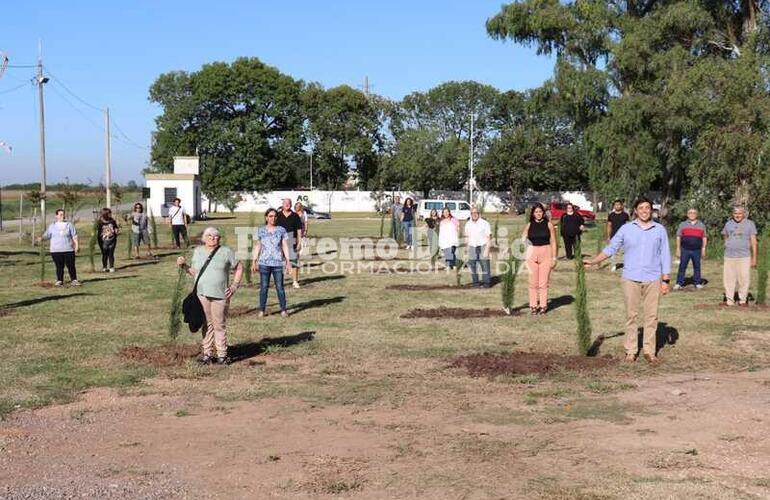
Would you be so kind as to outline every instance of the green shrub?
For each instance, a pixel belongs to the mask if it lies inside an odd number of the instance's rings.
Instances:
[[[591,346],[592,329],[588,310],[587,297],[586,274],[582,258],[575,258],[576,273],[575,306],[577,325],[577,338],[578,350],[581,355],[587,355]],[[581,243],[578,239],[575,250],[577,255],[581,255]]]
[[[178,276],[173,293],[169,316],[168,333],[171,340],[176,340],[178,337],[181,329],[182,321],[182,302],[184,294],[185,283],[184,281],[186,272],[183,267],[179,267]]]
[[[508,257],[506,270],[502,278],[501,286],[502,300],[504,310],[510,315],[513,307],[515,296],[515,282],[521,262],[519,259],[515,258],[511,252]]]
[[[150,222],[152,235],[151,234],[153,248],[157,249],[159,245],[158,244],[158,235],[156,221],[154,216],[153,216],[151,208],[148,205],[148,217]]]
[[[88,251],[88,255],[90,266],[91,272],[95,272],[96,268],[95,263],[95,257],[97,242],[98,234],[98,220],[95,220],[92,227],[91,235],[89,240]]]
[[[763,305],[767,303],[767,293],[768,273],[770,270],[770,227],[765,229],[759,242],[757,269],[758,278],[757,281],[757,290],[756,303]]]

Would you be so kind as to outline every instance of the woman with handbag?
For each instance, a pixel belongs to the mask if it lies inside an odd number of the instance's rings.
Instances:
[[[205,317],[207,328],[202,341],[202,357],[198,360],[203,364],[228,364],[232,361],[227,355],[226,318],[229,301],[240,285],[243,271],[242,265],[229,247],[219,245],[220,233],[215,227],[209,227],[204,230],[202,237],[203,245],[196,248],[193,254],[191,265],[187,266],[185,257],[181,256],[177,259],[178,266],[186,268],[188,274],[195,277],[194,293],[200,301]],[[234,270],[233,284],[229,284],[229,273]],[[213,357],[216,349],[216,358]]]
[[[266,225],[259,228],[254,236],[251,268],[252,272],[260,271],[259,317],[264,317],[266,313],[267,298],[271,275],[274,282],[279,301],[282,317],[288,316],[283,278],[283,269],[291,271],[291,262],[288,241],[288,232],[276,223],[278,214],[277,210],[270,208],[265,212],[265,219]]]

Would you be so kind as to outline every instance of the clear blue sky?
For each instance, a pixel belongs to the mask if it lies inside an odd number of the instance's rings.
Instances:
[[[373,92],[395,99],[415,90],[425,90],[447,80],[476,80],[504,90],[537,87],[552,74],[553,60],[536,56],[532,50],[490,39],[485,32],[485,20],[499,11],[502,0],[435,0],[372,2],[358,0],[277,2],[273,1],[227,1],[129,0],[106,1],[4,0],[0,49],[9,55],[12,66],[36,63],[38,38],[43,42],[44,65],[55,78],[45,86],[48,182],[64,180],[100,182],[104,171],[104,139],[102,114],[76,100],[58,82],[98,109],[109,105],[113,120],[137,146],[113,139],[113,179],[119,182],[141,181],[141,171],[147,163],[149,141],[159,109],[147,100],[148,88],[160,73],[175,70],[195,71],[204,63],[219,60],[230,61],[240,56],[254,56],[296,78],[319,82],[327,87],[345,84],[360,86],[367,75]],[[39,181],[36,91],[28,82],[35,70],[31,68],[10,68],[0,82],[0,139],[14,146],[11,156],[0,150],[0,184]]]

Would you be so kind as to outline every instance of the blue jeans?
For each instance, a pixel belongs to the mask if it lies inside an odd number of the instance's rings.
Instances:
[[[452,246],[447,248],[443,249],[444,258],[448,267],[451,269],[454,268],[456,261],[456,253],[455,255],[456,247]]]
[[[406,245],[412,246],[412,235],[413,221],[402,221],[401,226],[402,224],[402,230],[404,234],[404,240]]]
[[[681,248],[681,254],[677,277],[677,282],[680,286],[684,286],[685,273],[690,260],[692,260],[694,269],[693,282],[696,285],[701,284],[701,249],[689,249]]]
[[[484,246],[468,246],[468,266],[471,271],[472,281],[474,287],[479,286],[479,278],[477,274],[477,265],[480,265],[481,269],[481,280],[485,288],[490,287],[490,261],[488,257],[484,257]]]
[[[272,274],[278,296],[281,311],[286,311],[286,299],[283,281],[283,266],[275,266],[259,265],[260,281],[260,292],[259,292],[260,308],[261,312],[266,310],[268,290],[271,276]]]

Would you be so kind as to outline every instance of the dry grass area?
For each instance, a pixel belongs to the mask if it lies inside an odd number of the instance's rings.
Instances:
[[[228,367],[201,367],[194,362],[196,336],[186,334],[173,345],[166,336],[167,312],[175,275],[172,251],[158,261],[124,261],[121,244],[116,275],[84,274],[81,289],[45,289],[33,285],[38,275],[37,256],[27,248],[0,247],[0,305],[4,327],[4,362],[0,367],[0,498],[52,498],[74,496],[109,498],[219,497],[238,498],[767,498],[770,494],[770,450],[767,402],[770,398],[770,312],[720,308],[698,309],[694,306],[719,302],[719,263],[707,260],[704,275],[713,283],[698,293],[674,293],[661,302],[661,366],[621,365],[623,309],[618,276],[605,270],[588,273],[589,297],[594,333],[608,336],[588,370],[572,357],[576,352],[573,294],[574,277],[569,263],[560,261],[551,292],[556,304],[546,316],[507,315],[446,320],[402,317],[410,310],[448,308],[501,310],[500,286],[484,289],[455,288],[455,273],[325,273],[318,265],[303,276],[301,290],[287,289],[291,316],[257,318],[253,311],[257,299],[254,287],[239,290],[228,327],[235,363]],[[379,236],[379,219],[348,219],[314,223],[315,236]],[[244,217],[214,221],[234,244],[233,227],[247,222]],[[518,278],[516,305],[525,305],[526,274]],[[459,360],[473,360],[472,366],[515,368],[472,373]],[[522,220],[503,218],[500,226],[519,229]],[[520,371],[534,359],[548,370]],[[416,285],[410,289],[388,289],[393,285]],[[591,232],[584,248],[595,248]]]

